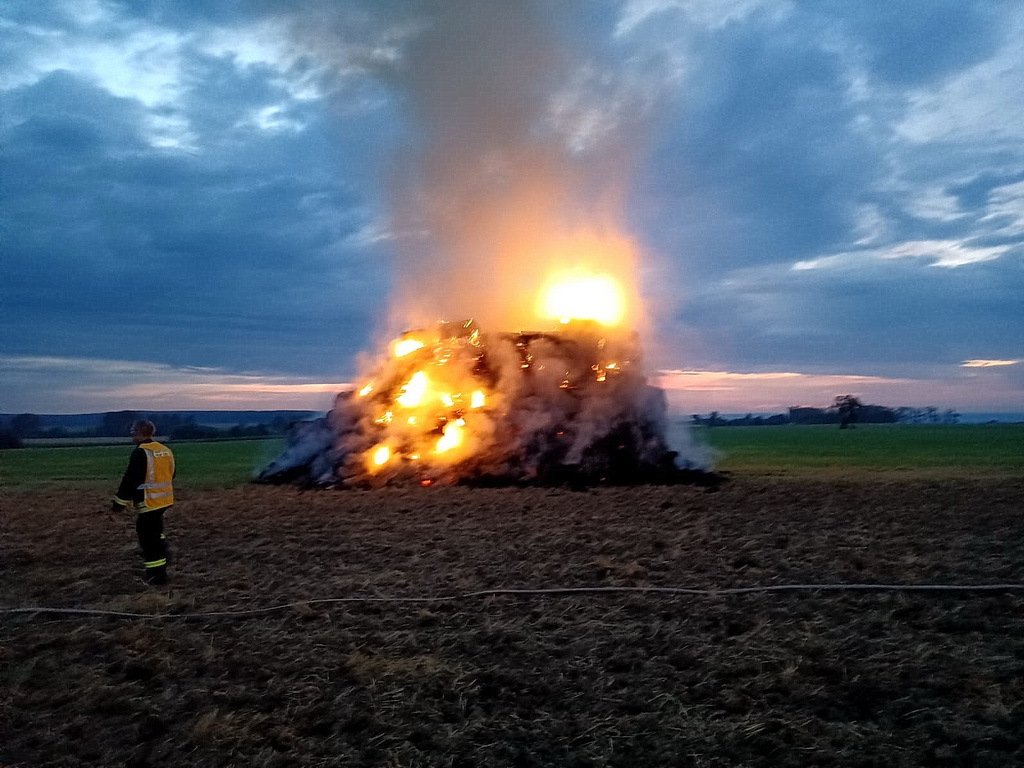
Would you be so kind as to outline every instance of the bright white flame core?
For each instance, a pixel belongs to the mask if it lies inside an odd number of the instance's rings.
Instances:
[[[537,308],[538,314],[545,319],[553,319],[565,324],[573,320],[591,320],[606,326],[615,326],[621,323],[625,315],[626,303],[624,293],[618,281],[607,274],[577,274],[557,277],[548,283],[542,291]]]
[[[396,402],[406,408],[413,408],[419,405],[423,400],[428,390],[429,384],[429,380],[425,372],[419,371],[413,375],[411,379],[402,387],[402,394],[396,398]]]
[[[402,357],[424,347],[424,342],[413,338],[405,338],[394,341],[393,348],[394,357]]]
[[[462,444],[463,440],[463,429],[465,425],[465,420],[459,419],[445,425],[442,436],[437,442],[436,447],[436,452],[440,454],[452,450]]]

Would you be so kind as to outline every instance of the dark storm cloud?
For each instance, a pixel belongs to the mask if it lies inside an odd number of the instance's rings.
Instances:
[[[1024,320],[1020,307],[1022,242],[1018,201],[1010,190],[1024,169],[1024,153],[1001,135],[991,139],[963,118],[921,123],[915,102],[941,93],[960,74],[1008,52],[1018,22],[1008,23],[1005,6],[957,3],[889,4],[746,4],[749,11],[720,24],[686,12],[683,4],[664,4],[627,35],[632,42],[678,48],[685,72],[664,137],[634,198],[637,222],[662,259],[651,278],[653,292],[668,306],[674,288],[680,323],[663,325],[662,335],[687,340],[692,364],[891,372],[905,362],[954,364],[972,348],[985,348],[992,357],[1021,357]],[[1002,249],[991,261],[948,269],[932,267],[935,259],[884,258],[920,241],[942,241],[938,249],[963,247],[967,261],[985,256],[978,250],[997,245]],[[993,89],[988,109],[1010,108],[1024,93]],[[834,255],[827,269],[791,270],[796,262]],[[1001,67],[1021,65],[1012,55]]]
[[[858,373],[890,376],[931,367],[954,367],[969,358],[1001,358],[1009,350],[1020,349],[1019,326],[1006,318],[1019,318],[1019,297],[1024,291],[1024,270],[1006,270],[996,261],[949,269],[875,259],[842,266],[837,265],[805,270],[769,267],[743,270],[733,273],[723,283],[707,286],[692,296],[679,320],[686,325],[716,330],[705,335],[707,343],[699,364],[714,366],[724,360],[742,359],[759,371],[785,360],[799,370],[822,373],[855,360]]]
[[[708,250],[709,256],[696,259],[693,267],[710,272],[765,260],[771,253],[783,258],[796,257],[830,245],[851,223],[852,201],[877,172],[879,158],[871,137],[848,130],[857,113],[845,97],[841,63],[806,39],[777,41],[755,29],[739,32],[731,27],[714,31],[694,43],[694,60],[670,130],[649,167],[646,187],[666,196],[685,195],[686,203],[677,207],[697,228],[688,245]],[[670,233],[675,227],[671,221],[659,220],[650,230]],[[733,212],[728,228],[714,228],[715,219],[722,220]]]
[[[9,353],[44,348],[51,354],[66,355],[85,350],[110,356],[127,354],[146,338],[161,338],[161,355],[171,362],[272,368],[276,366],[331,367],[320,351],[337,346],[339,359],[350,357],[365,340],[369,318],[386,290],[387,278],[363,250],[342,247],[365,224],[354,182],[342,179],[343,168],[358,175],[359,159],[342,152],[325,127],[311,124],[299,140],[286,134],[255,138],[233,129],[252,90],[251,77],[234,78],[223,68],[217,76],[224,93],[181,100],[180,113],[201,115],[189,125],[203,146],[219,145],[215,153],[166,152],[149,146],[143,134],[144,114],[135,100],[118,98],[66,72],[53,73],[36,84],[5,93],[5,217],[9,223],[3,301],[5,320],[13,332],[4,347]],[[235,92],[234,108],[217,107],[217,95]],[[76,323],[74,317],[91,317],[90,324]]]

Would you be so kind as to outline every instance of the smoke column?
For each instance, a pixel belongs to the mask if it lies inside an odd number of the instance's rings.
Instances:
[[[546,4],[546,18],[535,3],[480,3],[467,1],[436,4],[432,27],[411,45],[400,85],[408,96],[408,108],[423,131],[422,144],[395,192],[395,218],[400,229],[424,229],[431,234],[427,243],[406,242],[402,264],[409,272],[396,306],[417,308],[416,298],[427,285],[427,312],[470,313],[486,327],[503,328],[529,327],[535,323],[527,297],[533,297],[550,267],[573,260],[572,249],[586,249],[591,268],[612,272],[629,286],[633,281],[633,255],[627,241],[619,238],[611,248],[602,248],[608,214],[599,211],[603,189],[586,175],[566,144],[565,128],[554,113],[560,85],[574,81],[573,60],[555,38],[559,26],[572,3]]]
[[[644,112],[642,98],[601,70],[596,52],[582,49],[578,28],[585,2],[433,0],[415,3],[373,3],[362,12],[323,3],[308,4],[297,28],[303,45],[332,61],[339,73],[360,69],[375,76],[395,97],[409,128],[387,184],[397,284],[391,303],[390,331],[471,317],[487,328],[511,330],[538,326],[533,303],[543,283],[557,270],[581,269],[613,275],[627,291],[629,315],[624,322],[639,331],[645,324],[638,293],[636,248],[621,222],[624,193],[643,133],[636,116]]]

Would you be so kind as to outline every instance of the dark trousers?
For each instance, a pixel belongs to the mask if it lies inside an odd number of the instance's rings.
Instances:
[[[165,583],[167,578],[166,571],[168,550],[163,533],[163,516],[167,508],[138,513],[136,520],[136,528],[145,569],[145,577],[148,582],[158,584]]]

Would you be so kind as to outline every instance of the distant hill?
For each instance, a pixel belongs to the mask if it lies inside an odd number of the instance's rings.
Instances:
[[[139,418],[147,418],[155,422],[159,431],[168,426],[188,423],[221,429],[239,426],[259,426],[286,425],[292,422],[308,420],[322,416],[324,412],[304,410],[272,410],[268,411],[246,410],[182,410],[164,411],[138,410],[133,412]],[[46,430],[60,429],[72,433],[93,432],[109,422],[110,412],[75,414],[35,414],[37,429]],[[0,428],[10,425],[18,414],[0,413]]]

